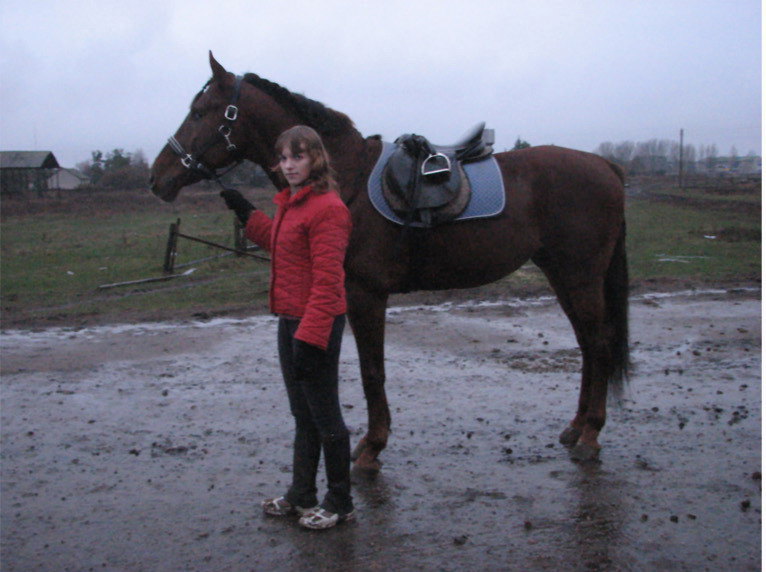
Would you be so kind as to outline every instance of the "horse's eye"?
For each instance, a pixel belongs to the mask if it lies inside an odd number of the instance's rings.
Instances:
[[[192,111],[191,115],[194,120],[199,120],[202,118],[203,114],[199,111]]]

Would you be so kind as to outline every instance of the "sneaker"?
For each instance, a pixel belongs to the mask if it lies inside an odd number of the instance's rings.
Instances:
[[[336,526],[338,523],[350,521],[355,518],[355,512],[354,510],[344,515],[330,512],[320,507],[316,507],[303,514],[299,521],[300,525],[306,528],[317,530],[327,529]]]
[[[277,516],[304,515],[313,509],[311,508],[306,508],[291,504],[291,503],[282,496],[276,498],[264,500],[261,504],[264,513],[271,516]]]

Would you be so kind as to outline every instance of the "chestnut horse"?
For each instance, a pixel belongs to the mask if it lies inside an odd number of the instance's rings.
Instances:
[[[353,216],[353,229],[346,260],[348,317],[358,348],[362,381],[368,409],[368,430],[353,452],[357,469],[376,471],[381,466],[377,456],[386,446],[392,421],[385,391],[384,336],[388,296],[394,292],[478,287],[504,277],[531,260],[544,272],[574,329],[582,355],[581,387],[575,416],[560,436],[560,443],[571,446],[574,459],[596,459],[601,449],[597,439],[606,419],[606,401],[609,382],[619,390],[628,369],[628,281],[625,245],[624,182],[619,168],[596,155],[551,145],[495,154],[508,194],[503,212],[493,217],[448,223],[429,230],[413,229],[407,240],[417,239],[417,247],[401,248],[403,229],[380,215],[370,202],[365,185],[383,147],[379,136],[364,138],[347,116],[253,74],[235,76],[220,65],[210,53],[212,77],[193,100],[188,115],[152,165],[151,191],[165,201],[174,201],[181,188],[205,178],[217,178],[216,171],[245,158],[257,164],[278,184],[270,168],[278,162],[273,146],[278,135],[295,124],[307,124],[319,132],[331,156],[341,196]]]

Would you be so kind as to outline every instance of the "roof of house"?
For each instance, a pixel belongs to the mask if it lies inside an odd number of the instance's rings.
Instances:
[[[89,181],[90,180],[89,176],[82,172],[77,169],[67,168],[62,168],[62,171],[65,171],[76,177],[81,180],[85,181]]]
[[[68,174],[84,182],[88,182],[91,180],[87,175],[76,169],[65,168],[61,168],[58,172],[51,176],[51,179],[58,177],[60,178],[63,174]]]
[[[48,169],[60,167],[53,153],[49,151],[0,151],[0,168],[19,169],[26,169],[43,168]]]

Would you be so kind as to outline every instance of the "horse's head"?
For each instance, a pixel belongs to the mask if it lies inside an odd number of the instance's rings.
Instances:
[[[322,104],[290,91],[275,83],[252,74],[241,77],[226,71],[210,53],[210,64],[213,76],[193,100],[188,115],[154,161],[151,172],[151,188],[153,193],[168,202],[173,201],[182,188],[203,179],[217,178],[218,171],[245,158],[261,166],[271,175],[271,167],[278,163],[274,145],[279,135],[286,129],[298,124],[309,125],[319,132],[333,159],[336,171],[342,176],[357,177],[358,165],[345,166],[342,161],[354,145],[364,145],[364,141],[352,122],[345,114],[329,109]]]
[[[252,140],[252,130],[246,126],[247,122],[240,111],[242,78],[226,71],[215,59],[211,52],[209,57],[213,76],[193,100],[188,115],[154,161],[151,171],[151,189],[154,194],[169,202],[175,199],[182,188],[203,179],[217,178],[217,170],[236,163],[255,151],[262,156],[271,158],[269,148],[262,142]]]

